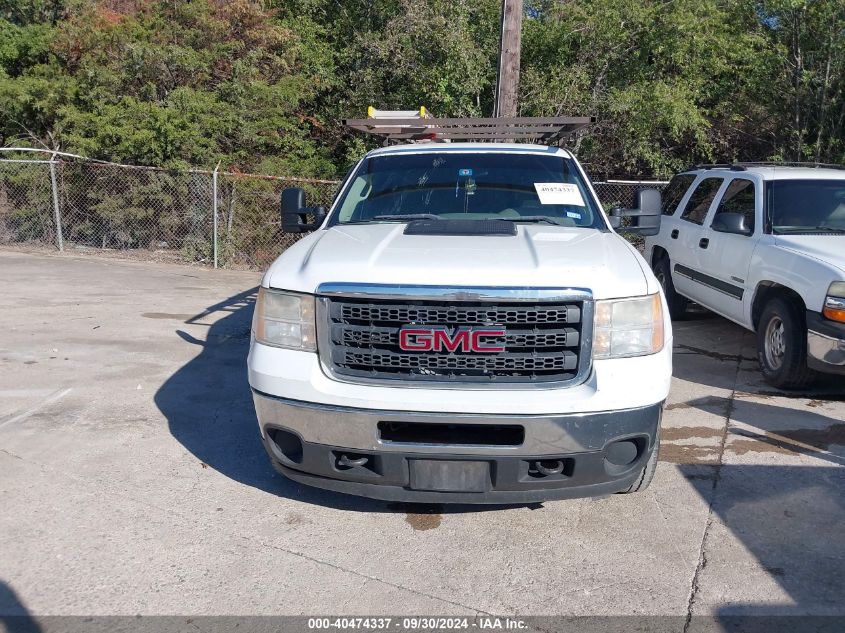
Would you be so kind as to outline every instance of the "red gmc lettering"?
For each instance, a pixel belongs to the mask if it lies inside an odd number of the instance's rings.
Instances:
[[[471,345],[470,332],[467,330],[457,330],[451,338],[449,332],[444,329],[434,331],[433,351],[443,351],[444,349],[449,352],[454,352],[460,349],[463,351],[471,351]]]
[[[399,343],[400,349],[408,351],[431,351],[433,342],[433,332],[429,329],[402,329],[400,332],[400,339]]]
[[[483,341],[487,338],[500,338],[505,336],[505,329],[486,329],[460,328],[451,333],[445,328],[439,328],[404,328],[400,330],[399,339],[399,348],[405,351],[444,351],[452,353],[456,351],[486,353],[496,353],[505,351],[505,346]]]

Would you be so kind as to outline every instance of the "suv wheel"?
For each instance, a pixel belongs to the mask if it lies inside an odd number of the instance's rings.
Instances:
[[[683,317],[686,311],[688,304],[688,300],[678,294],[675,290],[671,274],[671,267],[669,259],[665,256],[661,256],[653,265],[653,271],[658,282],[661,286],[665,295],[670,315],[673,320],[677,320]]]
[[[757,329],[757,353],[764,379],[772,386],[783,389],[792,389],[804,387],[812,383],[816,376],[807,366],[806,329],[803,316],[795,304],[783,298],[776,298],[769,301],[764,307]]]

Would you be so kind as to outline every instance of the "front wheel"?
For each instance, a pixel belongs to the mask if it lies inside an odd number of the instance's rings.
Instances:
[[[815,373],[807,367],[807,347],[806,328],[803,315],[795,303],[779,297],[769,301],[763,309],[757,329],[757,356],[765,381],[776,388],[785,389],[793,389],[805,387],[812,383],[816,377]]]
[[[638,477],[631,485],[628,489],[621,491],[620,494],[629,494],[641,492],[648,488],[654,477],[657,468],[659,451],[659,434],[655,439],[655,443],[648,461]]]
[[[668,257],[662,256],[653,264],[653,270],[655,277],[663,290],[668,306],[670,316],[673,320],[677,320],[683,317],[686,311],[688,304],[688,300],[677,293],[675,290],[671,274],[671,265]]]

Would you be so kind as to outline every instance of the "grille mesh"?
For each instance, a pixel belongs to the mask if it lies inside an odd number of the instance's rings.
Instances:
[[[404,301],[332,297],[327,300],[328,332],[329,359],[335,373],[367,380],[398,379],[478,382],[535,382],[572,380],[578,370],[582,339],[582,302],[550,303],[523,303],[455,302],[412,300]],[[454,328],[481,326],[505,329],[505,336],[485,338],[485,344],[504,345],[506,351],[499,353],[477,353],[439,351],[411,352],[399,349],[399,331],[404,326],[444,326],[454,333]]]
[[[550,324],[565,324],[578,323],[580,319],[580,308],[574,305],[534,306],[511,305],[507,306],[472,305],[466,306],[432,306],[366,303],[347,303],[339,304],[332,302],[332,320],[337,319],[342,322],[365,321],[372,323],[412,323],[430,325],[454,325],[463,324],[467,325]]]

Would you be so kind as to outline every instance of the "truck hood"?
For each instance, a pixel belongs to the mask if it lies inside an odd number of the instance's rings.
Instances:
[[[404,235],[405,223],[376,224],[339,226],[314,232],[291,247],[275,261],[264,277],[263,286],[313,293],[322,282],[344,282],[404,285],[548,287],[590,289],[596,299],[633,296],[657,291],[642,259],[631,245],[615,233],[588,229],[519,224],[517,236],[448,236]]]
[[[776,244],[781,248],[792,251],[797,254],[803,254],[823,262],[845,272],[845,236],[839,235],[794,235],[784,236],[779,234],[776,238]]]

